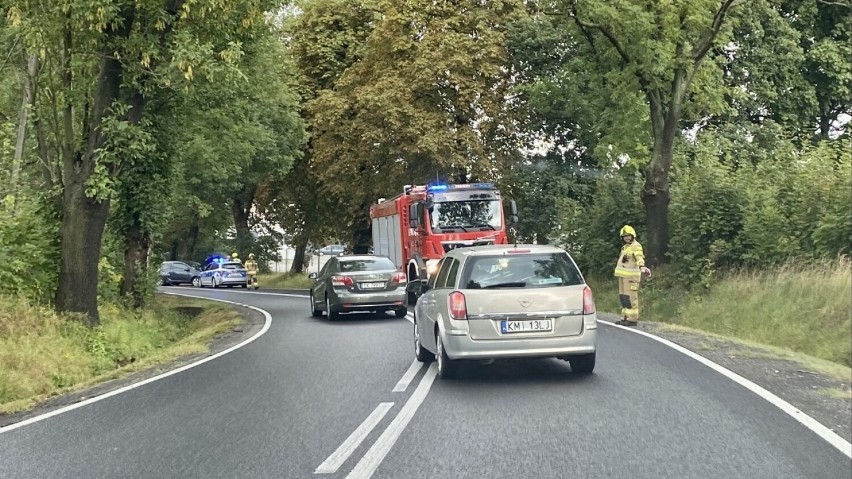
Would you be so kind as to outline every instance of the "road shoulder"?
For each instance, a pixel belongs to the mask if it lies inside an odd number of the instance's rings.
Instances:
[[[759,385],[815,419],[847,441],[852,442],[852,377],[848,375],[849,370],[838,365],[807,356],[790,353],[779,349],[663,323],[641,322],[637,328],[680,345]],[[612,314],[599,313],[600,319],[614,322],[619,318]]]
[[[0,427],[4,427],[89,399],[156,376],[195,362],[223,351],[244,341],[261,331],[265,323],[265,317],[261,312],[245,307],[234,305],[229,305],[243,317],[242,324],[216,336],[209,344],[207,352],[184,355],[172,360],[161,362],[155,365],[130,373],[119,378],[110,379],[92,386],[48,398],[28,410],[10,414],[0,414]]]

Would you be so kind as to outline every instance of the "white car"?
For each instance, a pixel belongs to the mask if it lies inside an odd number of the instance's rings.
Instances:
[[[415,357],[423,363],[437,359],[438,373],[441,378],[453,377],[461,360],[540,357],[561,359],[569,362],[574,373],[589,374],[595,368],[597,323],[595,306],[591,291],[570,255],[564,249],[545,245],[493,245],[471,247],[452,250],[439,262],[437,274],[431,276],[428,283],[414,283],[422,292],[415,307],[414,341]]]
[[[224,286],[231,287],[235,286],[248,287],[248,282],[247,273],[242,263],[238,262],[227,262],[221,263],[211,262],[201,273],[199,279],[199,287],[211,286],[217,288]]]

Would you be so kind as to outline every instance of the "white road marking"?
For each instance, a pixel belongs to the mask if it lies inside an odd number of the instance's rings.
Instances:
[[[266,311],[256,307],[240,303],[201,296],[195,296],[181,293],[164,292],[160,293],[192,298],[205,299],[246,307],[257,311],[263,314],[265,318],[265,323],[261,330],[251,337],[240,343],[220,352],[170,371],[88,399],[36,416],[27,419],[4,427],[0,427],[0,434],[14,430],[19,428],[105,399],[182,372],[220,357],[248,344],[265,334],[270,327],[272,320],[271,315]]]
[[[406,319],[413,324],[414,322],[414,318],[413,313],[409,312],[406,316]]]
[[[421,362],[415,359],[401,379],[398,382],[393,389],[392,392],[404,392],[407,388],[411,381],[414,377],[420,370],[424,363]]]
[[[362,458],[351,472],[347,475],[345,479],[367,479],[371,477],[403,432],[426,397],[433,383],[437,373],[436,365],[433,363],[427,370],[414,392],[391,423]]]
[[[383,418],[392,407],[394,403],[390,402],[381,402],[374,410],[330,456],[315,470],[315,474],[335,473],[339,468],[357,448]]]
[[[852,444],[844,439],[833,431],[799,409],[755,383],[700,355],[671,341],[640,330],[625,326],[617,325],[609,321],[597,320],[613,327],[629,331],[652,339],[668,346],[686,355],[734,381],[777,407],[812,431],[847,456],[852,458]]]

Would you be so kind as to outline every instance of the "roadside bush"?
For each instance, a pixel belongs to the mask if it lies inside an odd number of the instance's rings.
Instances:
[[[3,266],[0,270],[0,291],[9,294],[22,294],[37,301],[51,301],[54,293],[58,276],[58,224],[50,218],[47,209],[34,200],[22,196],[18,198],[14,215],[11,211],[11,196],[0,200],[0,262]]]

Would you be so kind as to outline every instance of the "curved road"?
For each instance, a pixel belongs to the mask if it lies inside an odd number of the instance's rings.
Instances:
[[[245,303],[267,310],[273,318],[269,330],[250,344],[199,366],[91,404],[0,434],[0,478],[432,478],[748,478],[849,478],[852,471],[849,458],[807,428],[746,389],[693,360],[650,339],[617,328],[601,325],[597,370],[591,377],[575,378],[566,362],[542,360],[467,365],[458,380],[442,381],[434,378],[434,366],[413,367],[410,321],[390,317],[358,316],[332,323],[308,315],[306,299],[253,292],[169,289]]]

